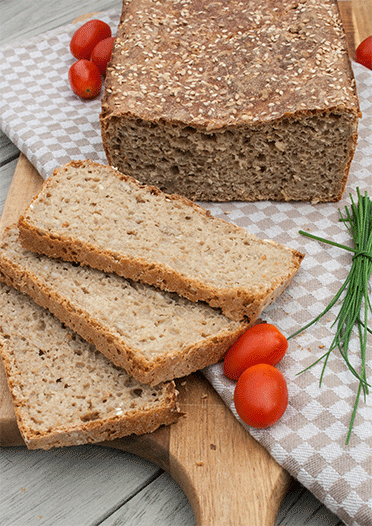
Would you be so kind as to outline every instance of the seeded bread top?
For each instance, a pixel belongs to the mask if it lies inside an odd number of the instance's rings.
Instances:
[[[133,0],[129,2],[125,0],[112,58],[107,74],[105,95],[101,115],[122,116],[157,121],[163,119],[170,122],[188,124],[212,130],[226,126],[241,125],[278,119],[286,115],[331,109],[346,110],[359,116],[359,105],[349,59],[346,40],[335,0],[252,0],[248,3],[235,0],[208,1],[201,3],[197,0]]]

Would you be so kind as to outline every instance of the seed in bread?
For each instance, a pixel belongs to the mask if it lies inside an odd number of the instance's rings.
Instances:
[[[340,200],[344,189],[357,140],[357,126],[360,111],[344,33],[336,0],[256,0],[245,2],[238,0],[203,1],[193,0],[133,0],[124,4],[114,49],[107,73],[101,116],[102,138],[109,164],[145,183],[154,185],[169,193],[177,193],[199,201],[263,200],[327,202]]]

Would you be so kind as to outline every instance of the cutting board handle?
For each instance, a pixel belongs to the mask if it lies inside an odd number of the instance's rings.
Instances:
[[[165,470],[174,478],[184,491],[193,509],[197,526],[274,526],[280,506],[291,481],[289,474],[278,465],[263,447],[258,444],[240,424],[215,391],[200,373],[194,373],[179,383],[181,410],[185,411],[185,416],[177,424],[162,428],[150,435],[119,440],[107,445],[131,452],[154,462]]]
[[[158,429],[155,433],[139,436],[131,436],[109,442],[103,442],[97,445],[126,451],[149,460],[168,472],[184,491],[192,507],[197,526],[274,526],[279,508],[292,479],[249,434],[244,430],[207,381],[197,372],[180,382],[180,400],[181,408],[188,413],[176,424]],[[5,374],[0,365],[0,384],[2,396],[0,402],[0,446],[20,446],[24,444],[17,427],[9,390],[6,385]]]

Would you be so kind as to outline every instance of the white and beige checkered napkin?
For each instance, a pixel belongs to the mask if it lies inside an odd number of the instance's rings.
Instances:
[[[372,393],[366,402],[361,401],[350,444],[344,445],[358,383],[335,351],[328,364],[322,387],[319,383],[321,364],[302,374],[296,375],[320,356],[331,342],[334,332],[331,323],[337,313],[337,307],[325,319],[289,343],[288,353],[279,366],[288,380],[289,390],[289,407],[280,422],[267,430],[247,429],[292,476],[296,478],[348,525],[372,526]],[[52,174],[53,169],[70,160],[87,158],[106,162],[101,140],[99,122],[100,100],[82,102],[71,92],[67,79],[67,69],[74,60],[69,53],[69,41],[77,26],[71,24],[16,47],[0,49],[0,86],[1,128],[35,166],[44,178]],[[319,314],[332,298],[347,275],[351,262],[351,253],[304,238],[298,232],[300,228],[347,245],[350,241],[346,229],[338,220],[338,208],[349,204],[349,191],[355,196],[356,187],[370,192],[372,177],[372,72],[355,63],[354,66],[363,117],[359,127],[359,141],[344,199],[340,203],[319,205],[263,202],[247,203],[204,204],[215,215],[239,225],[260,237],[274,240],[304,252],[306,256],[301,268],[293,283],[283,296],[265,311],[262,318],[277,325],[287,337]],[[223,377],[221,364],[205,369],[205,375],[233,412],[232,397],[234,384]],[[108,22],[115,31],[119,16],[116,11],[110,11],[99,17]],[[356,336],[351,343],[353,362],[358,369],[358,341]],[[372,381],[372,342],[370,338],[368,353],[368,375]]]

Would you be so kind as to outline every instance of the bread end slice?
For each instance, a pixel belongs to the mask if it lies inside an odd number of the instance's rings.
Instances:
[[[149,433],[161,426],[176,422],[181,415],[177,402],[177,393],[174,382],[163,383],[153,388],[140,383],[110,362],[90,344],[65,327],[49,312],[36,304],[28,297],[0,282],[0,352],[12,396],[19,429],[29,449],[59,447],[98,442],[122,437],[128,435]]]

